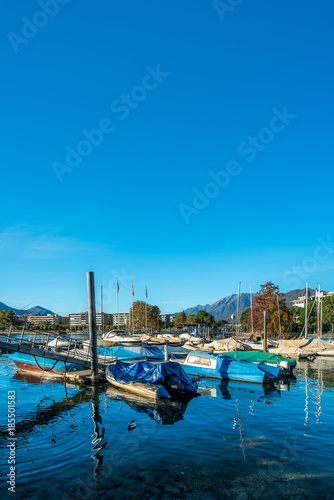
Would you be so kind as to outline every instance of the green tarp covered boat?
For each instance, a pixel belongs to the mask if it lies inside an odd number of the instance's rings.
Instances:
[[[283,369],[286,365],[286,362],[288,362],[290,366],[290,371],[294,368],[297,360],[277,355],[273,353],[269,353],[260,351],[237,351],[236,356],[237,359],[251,362],[258,363],[265,362],[263,363],[271,364],[277,366],[281,366]],[[220,353],[225,355],[235,357],[235,351],[230,351],[225,353]]]

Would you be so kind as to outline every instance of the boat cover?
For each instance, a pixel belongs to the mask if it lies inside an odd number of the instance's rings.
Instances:
[[[260,362],[275,364],[279,364],[282,360],[289,361],[292,367],[296,365],[296,360],[277,355],[273,353],[269,353],[258,351],[237,351],[237,359],[248,361],[255,363],[262,363]],[[235,351],[230,351],[225,354],[229,356],[235,357]]]
[[[141,356],[139,357],[144,358],[146,357],[149,360],[162,360],[164,359],[164,355],[162,351],[156,346],[127,346],[126,349]]]
[[[187,349],[183,347],[179,346],[172,346],[168,344],[168,353],[174,356],[185,356],[190,353],[193,349]],[[164,352],[164,345],[159,345],[161,346],[155,346],[162,352]]]
[[[274,379],[279,375],[280,369],[277,367],[271,366],[264,363],[251,363],[248,361],[243,361],[227,355],[210,353],[205,351],[197,350],[191,353],[191,355],[203,357],[217,360],[216,370],[221,374],[222,378],[237,379],[249,381],[258,380],[259,375],[261,379],[261,372],[270,379]]]
[[[102,346],[98,346],[97,351],[98,349],[98,355],[103,357],[104,355],[114,357],[120,360],[136,360],[143,359],[144,355],[140,355],[139,353],[133,352],[129,349],[121,346],[109,347],[107,348]]]
[[[109,370],[116,381],[129,382],[133,382],[154,383],[158,381],[164,382],[165,378],[171,375],[176,375],[179,379],[185,383],[184,391],[197,392],[191,381],[188,377],[179,363],[173,362],[160,363],[156,365],[148,362],[138,362],[132,365],[120,362],[118,362],[109,366]]]

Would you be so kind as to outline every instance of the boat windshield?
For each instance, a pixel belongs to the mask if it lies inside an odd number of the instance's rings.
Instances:
[[[192,364],[202,365],[207,366],[213,366],[215,362],[215,360],[212,360],[208,358],[196,356],[194,355],[189,355],[188,358],[188,362]]]

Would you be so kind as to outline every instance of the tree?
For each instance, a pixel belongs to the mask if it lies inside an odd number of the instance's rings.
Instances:
[[[283,339],[287,334],[288,329],[290,322],[290,315],[284,299],[284,294],[279,293],[279,287],[275,285],[270,281],[261,286],[259,294],[253,297],[253,323],[255,332],[263,330],[263,312],[267,311],[267,331],[269,336],[277,336],[279,333],[279,320],[277,300],[278,299],[282,334]]]
[[[17,318],[14,311],[10,310],[6,311],[7,310],[1,310],[0,313],[0,324],[6,324],[6,323],[16,326],[20,325],[20,323]]]
[[[330,295],[330,296],[325,297],[321,300],[323,300],[323,322],[326,326],[326,324],[331,327],[331,331],[334,332],[334,295]]]
[[[308,309],[307,307],[308,315],[308,328],[309,332],[313,332],[316,330],[317,326],[317,319],[316,310],[317,312],[316,303],[313,301],[308,303]],[[304,308],[300,308],[299,317],[300,329],[304,328],[305,322],[305,306]]]
[[[188,323],[192,324],[197,323],[196,319],[196,315],[194,314],[189,314],[186,319],[186,323]]]
[[[159,329],[161,324],[159,316],[160,310],[158,306],[152,306],[148,304],[146,305],[144,301],[135,301],[130,311],[130,318],[128,326],[129,329],[138,329],[145,328],[146,322],[145,308],[146,306],[147,320],[147,328]]]
[[[174,316],[174,325],[177,326],[177,325],[182,323],[186,323],[187,317],[184,311],[182,311]]]
[[[203,310],[201,310],[197,312],[196,317],[196,323],[203,323],[209,326],[213,327],[216,325],[215,320],[213,316],[207,312]]]
[[[242,328],[243,328],[249,331],[251,330],[251,316],[250,311],[251,313],[250,307],[241,312],[240,321]]]
[[[220,320],[216,322],[217,327],[223,327],[229,324],[228,321],[227,321],[223,319]]]

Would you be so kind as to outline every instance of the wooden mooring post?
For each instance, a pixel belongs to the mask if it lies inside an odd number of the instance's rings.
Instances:
[[[91,382],[94,384],[98,384],[100,379],[99,378],[98,364],[97,347],[96,317],[95,295],[94,274],[93,272],[86,272],[87,280],[87,286],[88,306],[89,328],[89,341],[91,357],[92,365]]]

